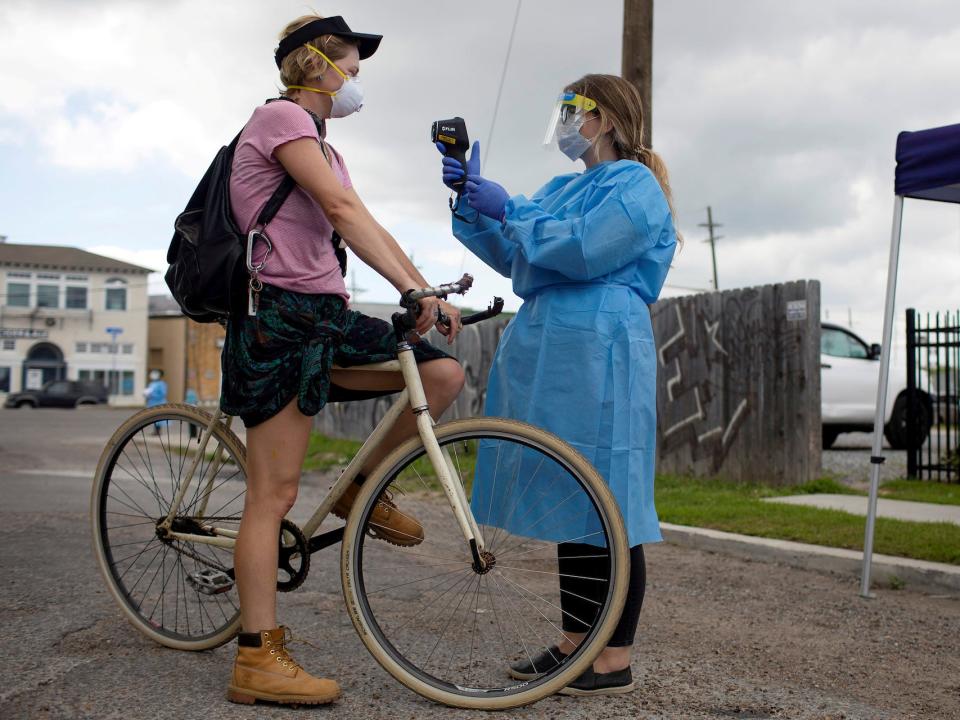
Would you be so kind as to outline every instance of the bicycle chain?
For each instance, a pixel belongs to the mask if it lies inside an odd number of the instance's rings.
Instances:
[[[281,592],[289,592],[299,587],[304,581],[309,570],[310,554],[307,541],[300,528],[285,518],[281,525],[281,540],[285,531],[290,532],[295,538],[295,546],[289,549],[281,548],[279,560],[287,560],[287,568],[282,568],[292,576],[286,581],[277,580],[277,589]],[[202,564],[224,573],[232,577],[232,568],[228,568],[187,548],[183,541],[177,541],[180,545],[174,547],[175,551],[184,555]],[[293,570],[289,563],[290,552],[299,551],[301,562],[300,570]],[[204,521],[228,520],[237,520],[233,516],[212,516],[203,518]]]

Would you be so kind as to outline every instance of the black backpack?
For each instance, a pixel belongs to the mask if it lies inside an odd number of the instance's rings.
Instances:
[[[229,183],[232,163],[239,133],[230,144],[220,149],[195,190],[183,212],[176,217],[174,234],[167,252],[168,269],[165,275],[165,281],[184,314],[198,322],[221,321],[237,308],[242,307],[248,280],[245,258],[247,237],[236,225],[232,211],[229,194]],[[273,194],[258,217],[257,224],[261,228],[273,218],[295,185],[293,178],[287,175]]]
[[[220,149],[195,190],[183,212],[175,220],[175,230],[166,257],[169,267],[165,275],[165,281],[184,314],[197,322],[221,322],[233,312],[244,307],[249,278],[246,266],[246,250],[247,238],[235,224],[229,196],[229,183],[233,157],[240,136],[239,132],[230,144]],[[257,218],[256,228],[263,229],[277,213],[296,184],[288,173],[274,192]],[[339,237],[335,231],[332,240],[341,269],[345,275],[346,253],[341,246]]]

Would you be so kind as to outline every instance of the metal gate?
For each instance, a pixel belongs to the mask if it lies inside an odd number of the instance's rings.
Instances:
[[[907,475],[911,478],[960,483],[960,379],[960,311],[922,315],[909,308],[906,313],[908,400],[906,419],[909,434],[922,433],[926,426],[930,428],[928,438],[921,444],[911,444],[907,454]],[[930,405],[917,401],[924,393],[931,399]]]

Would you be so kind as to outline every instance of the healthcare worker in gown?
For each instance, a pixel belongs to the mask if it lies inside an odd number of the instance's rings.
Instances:
[[[514,195],[481,173],[479,146],[475,143],[466,167],[467,183],[452,229],[456,237],[491,268],[512,279],[514,292],[525,301],[500,340],[489,377],[485,414],[509,417],[543,427],[567,441],[595,466],[614,492],[625,522],[631,548],[631,575],[626,607],[608,646],[589,670],[563,691],[572,694],[613,694],[633,689],[630,658],[645,588],[644,544],[661,540],[653,493],[656,440],[656,352],[648,307],[658,299],[677,246],[666,167],[658,156],[643,144],[642,100],[633,85],[614,75],[587,75],[567,87],[559,98],[544,141],[555,144],[572,161],[582,161],[586,169],[553,178],[532,196]],[[520,680],[548,670],[572,651],[588,627],[572,618],[583,617],[583,604],[598,589],[578,578],[589,577],[599,548],[563,540],[590,534],[580,514],[572,511],[538,527],[523,527],[517,516],[498,517],[494,509],[479,521],[557,543],[564,630],[556,645],[509,669]],[[475,476],[472,505],[481,516],[495,490],[487,482],[482,453]],[[464,175],[460,161],[443,157],[443,181],[450,187]],[[536,492],[551,492],[547,479]],[[563,488],[553,488],[560,500]]]
[[[163,371],[158,369],[150,371],[149,378],[149,383],[143,392],[145,399],[145,406],[148,408],[166,403],[168,399],[168,388],[167,384],[163,379]],[[168,421],[163,420],[153,424],[155,433],[159,434],[162,428],[168,426]]]

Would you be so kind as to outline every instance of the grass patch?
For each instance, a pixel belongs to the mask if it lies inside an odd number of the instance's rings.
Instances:
[[[673,524],[710,528],[728,532],[858,550],[863,548],[865,518],[840,511],[762,502],[764,498],[811,492],[838,491],[842,486],[833,487],[831,480],[820,480],[799,488],[779,488],[670,476],[658,476],[656,484],[656,506],[661,520]],[[874,548],[877,553],[960,565],[960,526],[950,523],[919,523],[877,517]]]
[[[880,497],[891,499],[924,502],[951,505],[960,505],[960,483],[949,483],[900,479],[902,480],[889,481],[881,485],[879,492]]]
[[[337,467],[345,467],[360,448],[363,443],[353,440],[332,438],[313,431],[310,437],[303,467],[305,471],[322,471]]]
[[[362,445],[360,441],[331,438],[315,432],[311,434],[303,467],[307,471],[323,471],[335,468],[345,468]],[[401,487],[409,491],[424,490],[439,491],[440,487],[429,459],[424,455],[418,459],[401,473],[399,478]],[[453,463],[468,492],[471,487],[476,461],[476,452],[475,441],[468,443],[460,442],[448,446]]]

